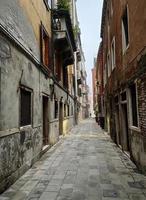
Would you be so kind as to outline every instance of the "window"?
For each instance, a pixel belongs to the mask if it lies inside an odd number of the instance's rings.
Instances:
[[[51,46],[51,42],[48,34],[43,25],[41,25],[41,60],[42,64],[48,67],[50,67],[51,61],[51,48],[50,48]]]
[[[119,96],[117,96],[119,95],[115,96],[114,100],[115,104],[118,104],[119,102]]]
[[[54,102],[54,117],[55,119],[58,118],[58,101],[56,99]]]
[[[131,103],[130,101],[131,105],[131,107],[132,121],[131,119],[132,123],[132,126],[138,127],[138,114],[137,101],[137,97],[136,84],[134,84],[130,86],[130,95]]]
[[[107,82],[107,64],[105,64],[104,73],[104,88]]]
[[[61,65],[62,61],[61,58],[61,54],[57,49],[55,52],[55,74],[59,81],[61,80],[61,73],[62,63]]]
[[[127,100],[127,96],[126,92],[127,91],[121,93],[121,101],[126,101]]]
[[[126,8],[123,15],[122,20],[122,42],[123,50],[124,52],[127,47],[129,43],[129,32],[128,28],[129,30],[128,19],[128,9],[126,6]]]
[[[64,117],[68,116],[66,114],[66,104],[64,104]]]
[[[111,16],[113,16],[113,5],[112,0],[111,1],[111,6],[110,4],[111,8]]]
[[[71,106],[71,115],[73,115],[73,106]]]
[[[70,116],[70,107],[71,106],[67,105],[67,116]]]
[[[114,36],[112,41],[111,48],[111,58],[112,70],[115,68],[115,63],[116,65],[115,60],[115,38]]]
[[[24,126],[32,124],[31,123],[31,92],[21,88],[20,91],[20,126]]]
[[[110,58],[110,54],[108,54],[107,57],[107,67],[108,77],[110,77],[111,73],[111,65]]]

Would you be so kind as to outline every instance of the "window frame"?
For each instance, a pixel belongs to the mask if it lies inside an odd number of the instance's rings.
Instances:
[[[104,68],[104,88],[106,86],[107,82],[107,77],[108,79],[107,72],[107,63],[105,63]]]
[[[129,117],[130,125],[130,129],[134,129],[135,130],[140,131],[139,117],[138,102],[138,98],[137,83],[137,79],[136,81],[132,83],[129,87],[128,91],[128,95],[129,99],[128,97],[129,101]],[[130,87],[133,85],[135,84],[135,89],[136,95],[135,93],[136,103],[136,107],[137,121],[137,126],[133,125],[133,119],[132,104],[132,98],[131,91]]]
[[[130,39],[129,28],[129,9],[127,4],[123,12],[123,14],[121,19],[122,31],[122,46],[123,54],[126,52],[129,47],[130,43]],[[124,28],[123,18],[125,14],[126,10],[127,12],[127,24],[128,28],[127,26],[128,40],[128,44],[126,41],[125,26]]]
[[[114,10],[113,9],[113,4],[112,0],[111,0],[110,4],[111,16],[112,18]]]
[[[110,51],[109,51],[107,55],[107,73],[108,79],[111,75],[112,69],[111,67],[111,64]]]
[[[111,60],[112,72],[116,66],[116,53],[115,49],[116,51],[115,42],[115,36],[114,36],[111,43]]]

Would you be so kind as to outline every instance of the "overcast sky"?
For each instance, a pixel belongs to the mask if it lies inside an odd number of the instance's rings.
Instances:
[[[88,74],[87,81],[88,84],[91,88],[92,83],[91,70],[93,67],[93,62],[94,58],[97,54],[99,44],[101,40],[100,39],[100,29],[102,10],[103,0],[77,0],[77,8],[78,18],[80,23],[81,33],[81,38],[84,54],[85,54],[86,64],[87,76]]]

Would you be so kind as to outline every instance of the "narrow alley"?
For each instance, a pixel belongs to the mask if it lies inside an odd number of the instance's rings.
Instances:
[[[83,120],[81,124],[73,128],[69,135],[63,138],[47,152],[42,157],[39,161],[34,164],[30,170],[29,170],[5,192],[0,195],[0,200],[76,200],[110,200],[114,199],[119,200],[146,200],[146,177],[138,172],[137,168],[135,166],[121,150],[113,143],[108,135],[100,129],[93,119]]]

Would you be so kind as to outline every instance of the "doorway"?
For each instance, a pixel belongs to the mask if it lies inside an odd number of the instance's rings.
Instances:
[[[59,104],[59,135],[63,135],[63,104],[61,101]]]
[[[49,100],[48,97],[44,96],[43,97],[43,146],[50,144],[49,143],[49,120],[48,113],[49,115],[48,110],[48,104]]]
[[[121,137],[120,130],[119,117],[119,105],[116,105],[115,116],[115,121],[116,135],[116,141],[117,145],[121,146]]]
[[[123,150],[124,150],[129,152],[130,150],[129,136],[128,129],[128,116],[127,103],[125,103],[121,105],[122,111],[122,127],[121,127],[123,131]]]

